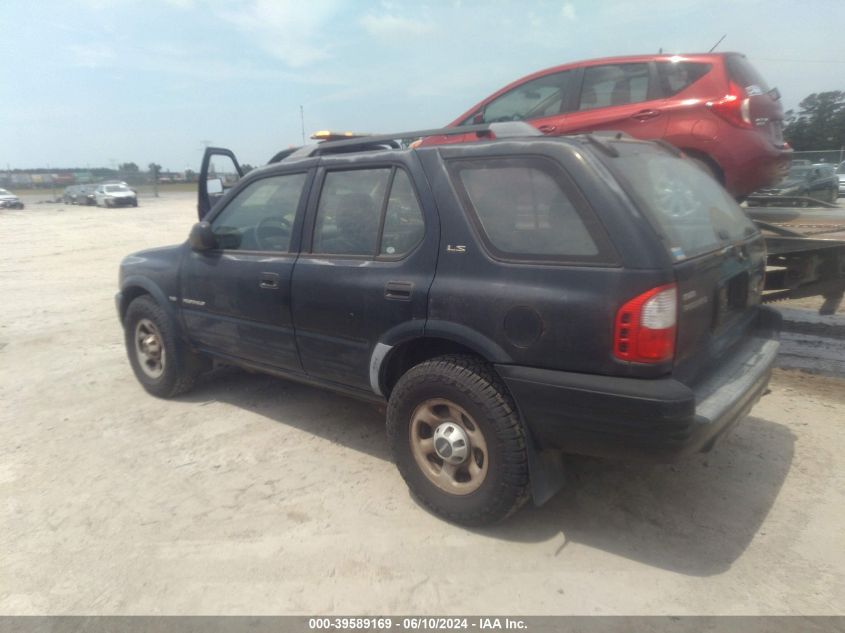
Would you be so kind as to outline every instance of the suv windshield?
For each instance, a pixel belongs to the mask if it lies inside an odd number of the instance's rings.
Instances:
[[[680,159],[664,150],[643,143],[622,142],[613,144],[621,156],[609,161],[611,168],[615,170],[628,191],[650,218],[676,262],[715,250],[730,242],[744,240],[756,234],[757,230],[731,196],[710,176],[692,162]]]

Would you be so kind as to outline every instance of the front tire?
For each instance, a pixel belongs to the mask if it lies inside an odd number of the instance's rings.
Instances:
[[[143,295],[133,300],[127,309],[123,324],[127,354],[136,377],[146,391],[158,397],[169,398],[186,392],[194,386],[196,378],[202,371],[203,363],[201,358],[189,350],[177,336],[173,322],[161,306],[150,295]]]
[[[488,364],[472,356],[455,355],[440,357],[417,365],[402,376],[391,393],[387,413],[387,433],[397,467],[416,498],[434,513],[448,520],[467,526],[479,526],[501,521],[519,509],[529,498],[529,480],[525,432],[514,403],[500,379]]]

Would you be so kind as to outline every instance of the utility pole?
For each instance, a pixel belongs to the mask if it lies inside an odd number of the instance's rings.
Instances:
[[[305,144],[305,139],[304,118],[304,110],[302,105],[300,105],[301,128],[302,140],[303,147]]]

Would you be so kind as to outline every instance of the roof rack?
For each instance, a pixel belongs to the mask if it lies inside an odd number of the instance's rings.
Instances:
[[[286,158],[294,159],[310,157],[326,154],[341,153],[371,149],[397,149],[396,139],[413,139],[432,136],[449,136],[475,133],[481,136],[493,134],[497,138],[536,136],[542,136],[541,132],[529,124],[522,121],[511,121],[467,126],[408,131],[390,134],[364,135],[348,139],[329,141],[304,146],[290,153],[286,150],[273,157],[270,162],[277,162]],[[278,157],[287,152],[287,156]]]

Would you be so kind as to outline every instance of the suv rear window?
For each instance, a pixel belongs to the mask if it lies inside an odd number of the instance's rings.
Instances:
[[[661,61],[657,63],[658,78],[662,92],[662,96],[667,97],[677,94],[691,85],[710,71],[712,65],[704,63],[679,61],[678,62],[666,61]]]
[[[769,88],[765,80],[753,66],[744,56],[732,55],[726,58],[726,63],[730,77],[744,88],[749,95],[755,94],[754,87],[760,90],[758,94],[769,92]]]
[[[620,155],[609,163],[642,209],[650,217],[675,261],[691,258],[723,247],[726,243],[744,240],[756,234],[757,230],[731,196],[709,175],[691,161],[679,158],[665,151],[640,143],[614,143]]]
[[[553,163],[545,159],[532,157],[515,157],[453,161],[450,166],[459,195],[492,253],[506,259],[528,260],[549,259],[572,261],[608,261],[609,246],[598,221],[577,209],[562,180],[559,168]]]

